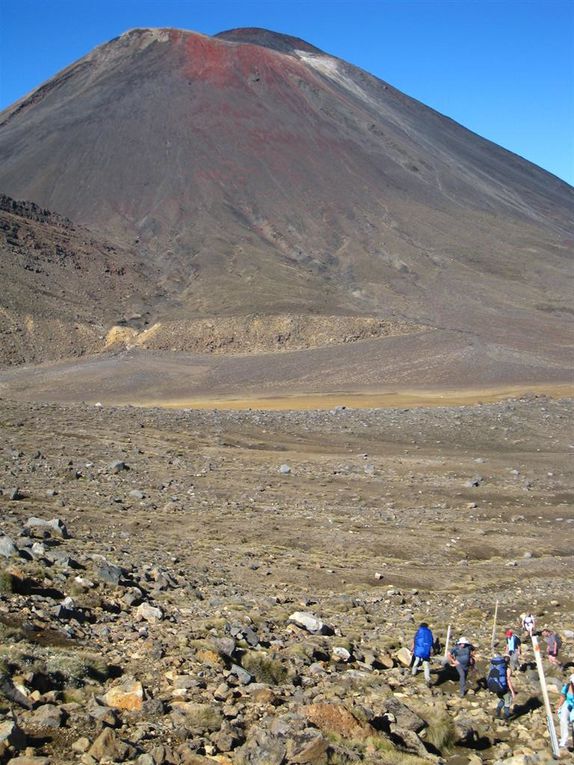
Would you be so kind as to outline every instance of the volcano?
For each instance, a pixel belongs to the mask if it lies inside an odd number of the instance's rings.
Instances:
[[[571,379],[563,348],[572,341],[573,305],[574,190],[556,177],[479,136],[364,71],[297,38],[258,29],[236,29],[212,37],[176,29],[135,29],[101,46],[0,114],[0,191],[16,200],[26,200],[64,216],[122,254],[122,274],[129,277],[130,293],[110,302],[122,285],[98,290],[98,265],[114,280],[99,244],[83,274],[88,282],[81,312],[70,311],[70,296],[43,283],[43,311],[72,322],[91,322],[89,348],[76,341],[78,353],[125,347],[225,353],[307,349],[331,344],[388,343],[394,350],[404,336],[425,333],[424,352],[432,354],[434,336],[444,359],[436,381],[449,382],[449,367],[461,368],[479,345],[492,364],[505,364],[505,379],[536,376]],[[36,319],[29,272],[25,300],[12,289],[10,306],[3,307],[13,333]],[[5,279],[19,280],[23,257],[3,225],[0,236]],[[61,357],[64,352],[36,342],[31,360]],[[451,355],[444,336],[457,339]],[[19,343],[18,361],[25,360],[25,344]],[[426,366],[416,359],[419,376]]]

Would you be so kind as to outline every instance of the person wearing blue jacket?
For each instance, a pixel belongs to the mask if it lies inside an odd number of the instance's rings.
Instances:
[[[571,674],[567,682],[561,689],[561,696],[557,706],[556,710],[559,715],[560,723],[560,736],[559,747],[565,749],[568,747],[569,738],[574,722],[574,674]]]
[[[413,654],[413,658],[411,674],[414,676],[418,671],[420,665],[422,664],[426,684],[429,686],[431,682],[430,673],[430,659],[432,652],[434,641],[433,635],[427,623],[422,622],[419,627],[413,639],[411,646],[411,651]]]

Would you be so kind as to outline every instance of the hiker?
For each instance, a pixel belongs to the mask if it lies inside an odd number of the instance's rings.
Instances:
[[[522,622],[522,626],[525,633],[529,635],[531,639],[535,630],[536,623],[535,618],[532,613],[528,613],[523,616]]]
[[[448,652],[448,660],[451,666],[457,670],[459,677],[459,688],[460,698],[464,697],[466,690],[466,679],[469,670],[474,663],[474,659],[473,655],[474,649],[469,640],[465,637],[461,637],[453,648]]]
[[[502,656],[498,653],[491,659],[490,668],[486,680],[488,690],[496,694],[499,700],[495,713],[495,718],[500,719],[504,711],[504,720],[509,720],[511,712],[510,707],[516,695],[511,678],[512,668],[509,656]]]
[[[561,647],[561,638],[556,632],[548,628],[544,628],[541,633],[547,644],[547,657],[549,662],[554,666],[560,667],[561,665],[558,659],[558,654]]]
[[[34,704],[22,693],[16,688],[12,680],[8,674],[0,670],[0,692],[9,702],[13,702],[26,709],[32,709]]]
[[[574,673],[569,678],[567,683],[562,687],[560,700],[557,705],[556,711],[559,715],[560,725],[560,735],[559,748],[567,748],[569,735],[574,721]]]
[[[433,649],[434,640],[432,632],[427,623],[422,622],[414,636],[410,649],[413,654],[413,660],[411,673],[413,676],[417,674],[419,666],[422,664],[426,686],[430,686],[431,681],[430,674],[430,659]]]
[[[506,654],[509,658],[511,670],[517,671],[520,665],[521,651],[521,642],[517,635],[514,634],[512,629],[507,629],[505,633],[506,643]]]

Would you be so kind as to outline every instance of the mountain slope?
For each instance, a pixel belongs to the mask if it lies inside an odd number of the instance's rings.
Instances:
[[[568,328],[572,299],[573,188],[537,167],[483,139],[359,69],[297,39],[258,29],[232,30],[212,38],[179,30],[134,30],[98,48],[0,115],[0,191],[56,210],[133,250],[154,276],[154,288],[142,299],[150,322],[189,322],[207,318],[272,315],[360,316],[459,331],[526,348],[533,335],[560,337]]]

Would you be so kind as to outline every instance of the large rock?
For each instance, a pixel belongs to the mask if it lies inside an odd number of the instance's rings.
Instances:
[[[142,683],[134,679],[126,679],[124,682],[109,689],[103,697],[103,699],[106,705],[115,709],[120,709],[130,711],[141,711],[143,704],[143,688]]]
[[[327,752],[329,748],[329,744],[321,732],[313,729],[307,729],[299,733],[295,733],[286,740],[288,762],[294,765],[326,765],[327,761]]]
[[[425,759],[429,758],[435,760],[436,758],[428,753],[422,741],[414,731],[405,729],[398,726],[392,726],[391,731],[391,739],[396,746],[408,753]]]
[[[89,755],[99,761],[105,760],[107,762],[123,762],[130,753],[130,747],[119,739],[113,729],[105,727],[88,751]]]
[[[236,758],[237,765],[284,765],[286,761],[286,746],[282,739],[260,728],[255,728],[250,730],[250,735],[246,743],[237,751]]]
[[[0,751],[2,747],[8,746],[17,751],[23,748],[26,744],[26,737],[23,731],[18,726],[16,722],[12,720],[7,720],[0,723]]]
[[[377,736],[376,731],[367,723],[359,721],[347,708],[340,704],[317,703],[304,707],[303,712],[309,722],[314,725],[327,735],[336,735],[352,741],[362,741],[371,736]]]
[[[29,716],[26,723],[31,727],[40,729],[49,728],[60,728],[63,724],[65,717],[64,711],[60,708],[52,704],[45,704],[36,708]]]
[[[57,536],[61,538],[68,538],[69,536],[67,529],[63,521],[58,518],[54,518],[47,520],[36,517],[30,517],[26,522],[25,527],[31,535],[38,534],[43,535],[46,533]]]
[[[289,622],[304,629],[312,634],[332,634],[332,630],[313,614],[308,612],[302,612],[298,611],[289,616]]]
[[[123,574],[122,569],[118,566],[111,564],[104,560],[97,560],[95,570],[96,575],[99,579],[107,584],[115,585],[115,586],[119,585]]]
[[[409,730],[418,733],[426,727],[427,723],[417,714],[406,705],[399,700],[393,697],[383,702],[383,706],[385,713],[393,715],[396,721],[397,726],[403,729]]]
[[[399,662],[405,667],[410,667],[412,659],[412,655],[411,651],[407,648],[403,647],[396,652],[396,657]]]
[[[161,621],[163,617],[163,613],[161,609],[144,602],[136,608],[135,614],[137,619],[152,622],[156,622]]]
[[[18,556],[18,550],[13,541],[9,536],[5,535],[0,537],[0,556],[7,558]]]

